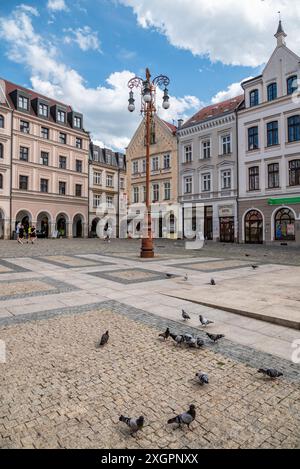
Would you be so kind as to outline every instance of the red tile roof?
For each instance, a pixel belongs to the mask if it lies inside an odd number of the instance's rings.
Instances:
[[[203,121],[209,120],[216,117],[219,117],[230,112],[234,112],[244,99],[244,95],[240,95],[240,96],[215,104],[203,108],[199,111],[185,123],[182,127],[183,128],[189,127],[199,123]]]
[[[175,135],[177,131],[177,127],[174,125],[166,121],[162,120],[167,127],[168,127]]]

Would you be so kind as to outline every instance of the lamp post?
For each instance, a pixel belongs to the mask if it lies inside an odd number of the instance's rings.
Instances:
[[[151,75],[148,67],[146,70],[146,78],[135,77],[128,82],[128,86],[130,90],[129,95],[129,103],[128,108],[129,112],[133,112],[135,109],[135,102],[133,90],[135,88],[139,88],[141,95],[141,114],[145,119],[146,151],[146,201],[145,224],[145,228],[143,233],[141,251],[141,258],[153,258],[154,254],[152,232],[151,208],[150,191],[150,155],[151,133],[151,124],[154,118],[156,111],[156,89],[158,87],[164,91],[162,107],[167,110],[170,106],[169,99],[168,90],[167,88],[170,82],[168,77],[160,75],[151,80]]]

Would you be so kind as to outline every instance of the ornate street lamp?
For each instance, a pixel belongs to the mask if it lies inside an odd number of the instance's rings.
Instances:
[[[154,254],[152,232],[151,210],[150,189],[150,151],[151,129],[151,124],[155,116],[156,110],[156,89],[158,87],[164,91],[162,107],[167,110],[170,106],[167,86],[169,85],[170,81],[168,77],[161,75],[152,80],[148,67],[146,70],[146,80],[136,76],[127,83],[130,90],[129,95],[129,101],[128,110],[132,113],[135,109],[135,102],[133,90],[135,88],[139,88],[141,95],[141,114],[145,117],[146,135],[146,211],[145,222],[146,228],[143,233],[141,252],[141,258],[153,258]]]

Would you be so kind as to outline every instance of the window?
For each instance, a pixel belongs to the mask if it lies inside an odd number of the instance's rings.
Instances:
[[[65,123],[65,113],[66,112],[59,110],[57,112],[57,122],[61,123]]]
[[[28,176],[26,176],[20,175],[19,178],[19,189],[22,190],[28,190]]]
[[[82,185],[80,184],[76,184],[75,187],[75,196],[77,197],[81,197],[82,195]]]
[[[29,155],[29,148],[25,147],[20,147],[20,160],[24,161],[28,161]]]
[[[210,192],[211,188],[211,177],[210,173],[207,173],[202,175],[202,191],[205,192]]]
[[[4,128],[4,116],[2,115],[0,115],[0,128]]]
[[[159,184],[153,184],[152,189],[153,194],[153,198],[152,200],[154,203],[159,201]]]
[[[157,157],[153,157],[152,160],[152,171],[158,171],[159,169],[159,158]]]
[[[142,190],[143,198],[142,202],[145,203],[146,203],[146,186],[143,186]]]
[[[106,203],[108,208],[113,208],[113,196],[106,196]]]
[[[171,165],[171,158],[169,154],[163,156],[163,169],[170,169]]]
[[[164,182],[164,200],[170,200],[171,198],[171,184],[170,182],[166,182],[165,184]]]
[[[113,175],[109,174],[107,174],[106,177],[106,186],[109,187],[113,187]]]
[[[202,142],[202,149],[203,159],[210,159],[211,155],[211,144],[210,140],[207,140]]]
[[[257,126],[256,127],[252,127],[248,129],[248,150],[251,151],[259,148],[258,128]]]
[[[294,93],[298,88],[298,80],[297,75],[295,75],[293,76],[288,78],[287,81],[287,94],[290,95]]]
[[[259,91],[256,89],[250,92],[250,107],[253,107],[258,105],[259,103]]]
[[[295,217],[293,213],[290,209],[284,208],[278,211],[275,216],[275,239],[279,241],[295,241]]]
[[[100,172],[94,172],[94,176],[93,177],[95,186],[96,185],[101,185],[102,183],[102,173]]]
[[[299,141],[300,139],[300,115],[296,115],[298,116],[293,116],[288,119],[288,141],[290,142]]]
[[[134,187],[133,190],[133,203],[138,203],[139,201],[139,189],[138,187]]]
[[[46,179],[41,179],[40,184],[40,191],[44,193],[47,193],[48,191],[48,180]]]
[[[192,192],[192,177],[190,176],[184,178],[184,193],[187,194],[191,194]]]
[[[18,108],[24,110],[28,111],[29,109],[29,100],[28,98],[23,96],[19,96],[18,99]]]
[[[184,147],[184,163],[188,163],[192,162],[192,146],[190,145],[188,145]]]
[[[138,168],[139,170],[138,165],[138,161],[133,161],[133,174],[138,174]]]
[[[40,161],[42,165],[44,165],[48,166],[49,162],[49,153],[43,152],[41,152],[41,161]]]
[[[60,143],[65,144],[66,144],[67,137],[65,133],[60,132],[59,135],[59,139]]]
[[[268,101],[272,101],[276,99],[277,97],[277,83],[270,83],[272,84],[268,85],[267,89]]]
[[[63,156],[59,156],[59,168],[62,169],[66,169],[67,163],[67,158]]]
[[[275,163],[273,164],[269,164],[268,167],[268,188],[278,188],[279,186],[279,163]]]
[[[43,117],[48,117],[48,105],[41,103],[39,105],[39,115]]]
[[[76,148],[81,149],[82,149],[82,139],[77,137],[76,140]]]
[[[231,170],[225,170],[221,172],[221,175],[222,189],[231,189]]]
[[[0,157],[1,159],[4,158],[4,148],[2,143],[0,143]]]
[[[29,134],[30,127],[29,126],[29,122],[21,120],[20,123],[20,131],[23,133]]]
[[[289,162],[289,185],[292,186],[296,186],[300,185],[300,159],[296,160],[294,160]]]
[[[124,178],[120,178],[120,189],[124,190],[125,186],[125,179]]]
[[[82,161],[80,160],[76,160],[76,172],[80,172],[81,174],[82,170]]]
[[[93,197],[93,206],[94,208],[98,208],[101,204],[101,195],[97,194],[96,193]]]
[[[3,189],[3,176],[0,172],[0,189]]]
[[[278,125],[278,121],[274,121],[267,124],[267,146],[271,146],[278,145],[279,143]]]
[[[146,173],[146,162],[145,158],[142,162],[142,172],[145,173]]]
[[[249,168],[249,191],[252,191],[259,190],[259,168],[260,167],[257,166]]]
[[[59,182],[59,195],[66,195],[66,182],[60,181]]]
[[[81,128],[81,118],[79,117],[74,117],[74,127],[79,128]]]
[[[222,137],[222,153],[223,155],[230,154],[231,152],[231,136],[229,135],[227,135]]]
[[[45,139],[49,139],[49,129],[45,127],[41,127],[41,137]]]

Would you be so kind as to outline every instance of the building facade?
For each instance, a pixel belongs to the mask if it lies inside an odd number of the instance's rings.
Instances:
[[[4,188],[0,194],[0,213],[4,214],[5,224],[5,238],[13,237],[17,222],[22,222],[25,226],[31,224],[36,226],[37,231],[48,237],[59,235],[63,237],[85,237],[88,233],[88,176],[89,134],[83,129],[83,116],[64,104],[2,79],[0,83],[6,102],[1,108],[5,123],[2,129],[0,117],[0,140],[3,146],[3,156],[0,160],[0,173],[4,173]],[[9,210],[7,204],[8,196],[10,205]]]
[[[176,228],[177,218],[171,207],[177,205],[178,195],[178,189],[177,176],[178,172],[177,153],[177,145],[176,126],[164,121],[155,115],[152,121],[151,128],[150,165],[150,183],[152,211],[152,228],[154,237],[163,237],[167,236],[176,237],[177,227]],[[127,184],[128,202],[134,211],[134,206],[144,205],[146,201],[146,153],[145,130],[145,121],[143,120],[133,137],[126,151],[127,169]],[[128,228],[138,237],[141,233],[141,222],[138,220],[137,226]]]
[[[127,204],[126,187],[126,165],[125,154],[114,152],[112,150],[100,147],[91,143],[90,150],[89,173],[89,234],[92,238],[97,236],[97,226],[99,226],[99,231],[98,235],[101,235],[102,230],[109,224],[113,230],[112,235],[118,237],[120,235],[119,230],[120,222],[126,213]]]
[[[244,109],[240,110],[238,115],[239,129],[239,216],[240,222],[239,233],[240,243],[283,243],[300,244],[300,100],[295,95],[300,79],[300,57],[286,47],[286,35],[280,22],[276,35],[277,45],[270,59],[261,75],[243,83],[245,94],[245,102]]]
[[[243,95],[202,109],[184,124],[178,131],[179,189],[179,199],[183,212],[183,231],[182,236],[191,236],[191,232],[201,232],[205,239],[224,242],[236,242],[238,233],[237,204],[237,110],[243,100]]]
[[[12,110],[6,98],[4,84],[0,79],[0,239],[9,239],[10,237],[11,199],[11,152],[12,148],[11,145],[12,123]]]

